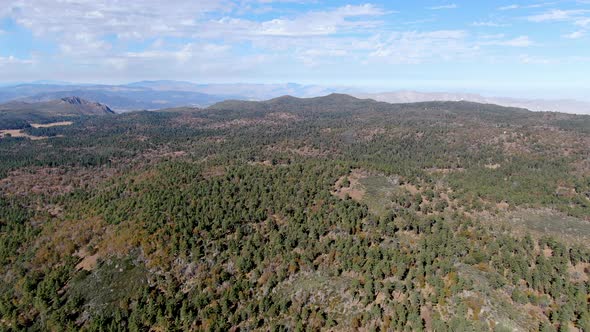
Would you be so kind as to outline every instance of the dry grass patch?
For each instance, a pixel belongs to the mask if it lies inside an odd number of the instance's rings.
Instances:
[[[589,247],[590,239],[590,223],[585,220],[565,215],[565,214],[548,208],[540,209],[521,209],[512,210],[500,210],[498,214],[486,212],[476,213],[474,217],[500,231],[503,228],[509,229],[515,235],[523,236],[530,233],[533,237],[539,238],[543,236],[552,236],[566,243],[575,243]]]
[[[88,245],[92,241],[96,241],[104,232],[107,226],[106,222],[98,217],[84,220],[54,220],[53,222],[46,224],[36,243],[37,250],[32,263],[37,266],[49,266],[58,264],[66,257],[74,254],[81,248]]]
[[[116,169],[111,167],[89,168],[76,167],[72,168],[64,167],[33,167],[29,168],[24,168],[11,172],[6,178],[0,179],[0,189],[5,193],[13,195],[29,195],[34,194],[57,195],[71,192],[76,188],[82,187],[86,185],[94,185],[114,176],[120,172]]]
[[[300,117],[294,114],[286,112],[274,112],[266,115],[266,118],[274,120],[291,121],[295,121],[300,120]]]
[[[224,166],[218,165],[220,166],[212,166],[206,169],[202,172],[203,178],[208,179],[216,177],[220,177],[226,174],[226,171]]]
[[[400,187],[406,190],[410,193],[414,195],[418,193],[421,193],[421,190],[416,186],[412,184],[408,183],[403,183],[405,184],[400,185]]]
[[[465,171],[465,169],[460,167],[456,168],[440,168],[435,167],[424,170],[431,174],[447,174],[455,172],[461,172]]]
[[[326,155],[320,150],[309,146],[305,146],[300,148],[294,149],[289,149],[290,152],[303,156],[310,157],[316,157]]]
[[[334,192],[333,190],[332,194],[342,199],[349,197],[356,201],[361,201],[366,193],[364,186],[360,183],[360,179],[366,178],[369,174],[365,171],[360,169],[353,169],[349,175],[343,176],[336,182]]]
[[[32,136],[26,133],[22,130],[16,129],[10,129],[8,130],[0,130],[0,138],[14,137],[17,138],[27,138],[33,140],[40,140],[47,139],[50,137],[44,136]]]
[[[367,128],[369,129],[360,130],[357,134],[358,138],[363,141],[370,141],[379,136],[384,135],[388,131],[384,128]]]
[[[568,269],[571,281],[575,283],[581,283],[588,282],[590,279],[590,263],[580,263],[574,266],[570,265]]]
[[[68,126],[73,124],[73,122],[71,121],[63,121],[59,122],[56,122],[44,124],[31,124],[32,127],[37,128],[47,128],[59,126]]]
[[[185,151],[172,151],[174,152],[170,152],[163,154],[163,157],[170,157],[174,158],[186,156],[187,154],[187,152]]]
[[[273,162],[270,160],[265,160],[263,161],[249,161],[248,164],[254,166],[264,166],[269,167],[273,166]]]
[[[186,113],[182,113],[184,114],[178,116],[171,119],[170,122],[173,126],[178,126],[194,128],[199,128],[211,123],[212,121],[206,118],[200,117],[196,114]]]
[[[98,253],[91,254],[87,249],[83,247],[74,254],[82,259],[82,261],[76,265],[76,269],[79,270],[83,270],[90,271],[94,269],[97,265],[98,264],[98,260],[100,257]]]
[[[279,125],[283,123],[278,120],[262,119],[234,119],[236,120],[226,121],[222,122],[212,123],[206,126],[206,128],[211,129],[221,129],[238,128],[250,126],[261,125],[269,125],[267,126]]]
[[[293,154],[305,157],[319,157],[328,155],[330,153],[327,151],[323,151],[314,147],[307,145],[297,147],[293,147],[294,144],[292,144],[289,142],[284,142],[276,145],[269,146],[268,150],[272,152],[285,153]]]
[[[0,138],[14,137],[17,138],[27,138],[33,140],[41,140],[48,139],[48,136],[33,136],[28,134],[21,129],[5,129],[0,131]],[[34,128],[47,128],[59,126],[66,126],[74,124],[72,121],[61,121],[63,122],[58,122],[43,124],[30,124]],[[56,137],[63,137],[63,135],[57,135]]]

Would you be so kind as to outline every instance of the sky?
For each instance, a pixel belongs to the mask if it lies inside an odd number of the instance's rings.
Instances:
[[[363,87],[369,90],[407,90],[475,92],[510,96],[590,99],[590,0],[523,1],[511,0],[414,1],[218,0],[0,0],[0,83],[42,80],[99,83],[121,83],[142,80],[182,80],[201,83],[282,83],[291,82],[329,86]]]

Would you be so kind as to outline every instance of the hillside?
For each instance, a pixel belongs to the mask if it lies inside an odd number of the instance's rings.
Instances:
[[[323,97],[305,98],[298,98],[291,96],[285,96],[261,102],[253,101],[228,100],[209,106],[209,110],[250,112],[254,113],[277,112],[290,112],[298,115],[315,117],[321,114],[332,114],[339,117],[358,115],[364,118],[381,117],[394,114],[406,121],[412,120],[433,121],[447,121],[457,118],[461,121],[488,121],[492,123],[540,123],[552,117],[557,118],[566,118],[574,122],[578,119],[586,119],[586,117],[577,118],[573,115],[550,113],[536,114],[526,109],[500,106],[492,104],[484,104],[465,101],[440,101],[409,103],[399,103],[393,104],[367,99],[360,99],[344,94],[331,94]]]
[[[95,116],[113,114],[115,113],[107,106],[103,104],[92,102],[76,97],[65,97],[60,99],[43,102],[32,103],[24,102],[11,102],[0,105],[0,129],[18,129],[33,123],[46,123],[83,116]]]
[[[48,139],[0,138],[0,330],[305,331],[582,331],[590,330],[590,116],[532,112],[525,109],[461,101],[392,104],[338,94],[314,98],[281,97],[260,102],[229,100],[205,108],[185,107],[78,118],[72,125],[25,129],[31,137],[44,136]]]
[[[395,92],[369,93],[355,93],[354,95],[360,98],[369,98],[384,102],[395,103],[408,103],[438,101],[467,101],[481,103],[495,104],[510,107],[516,107],[529,109],[534,111],[551,112],[560,112],[578,114],[590,114],[590,103],[581,101],[564,99],[560,100],[527,99],[523,98],[491,97],[468,93],[440,93],[408,91],[397,91]]]

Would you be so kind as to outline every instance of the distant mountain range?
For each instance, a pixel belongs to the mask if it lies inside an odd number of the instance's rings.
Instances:
[[[118,111],[124,111],[148,109],[149,110],[186,105],[199,106],[206,106],[225,99],[239,97],[234,95],[222,96],[215,96],[199,92],[171,90],[156,90],[146,87],[126,85],[65,85],[43,84],[22,84],[17,86],[0,87],[0,102],[14,101],[33,102],[41,102],[73,96],[106,104]]]
[[[219,96],[236,96],[241,97],[235,99],[263,100],[267,100],[281,96],[288,95],[305,98],[321,96],[336,92],[352,92],[352,89],[342,88],[325,87],[316,85],[302,85],[294,83],[274,84],[260,84],[242,83],[220,84],[197,84],[189,82],[159,80],[161,81],[144,81],[127,84],[127,86],[132,87],[148,88],[157,91],[176,91],[197,92]]]
[[[486,97],[478,94],[458,93],[434,93],[410,91],[397,91],[393,92],[371,93],[355,93],[353,95],[359,98],[367,98],[390,103],[407,103],[437,101],[468,101],[487,104],[495,104],[503,106],[512,107],[525,108],[534,111],[554,112],[584,114],[590,114],[590,103],[576,100],[554,100],[532,99],[526,99],[499,97]]]
[[[292,83],[286,84],[199,84],[177,81],[144,81],[121,85],[72,84],[61,82],[40,82],[7,86],[0,86],[0,103],[15,100],[27,102],[42,102],[72,96],[77,96],[85,99],[107,104],[118,112],[134,110],[151,110],[184,106],[205,107],[218,102],[229,99],[263,100],[285,95],[292,95],[300,97],[309,97],[328,94],[336,90],[317,86],[306,86]]]
[[[305,98],[327,95],[333,93],[345,93],[361,98],[367,98],[390,103],[406,103],[432,101],[468,101],[529,109],[535,111],[547,111],[583,114],[590,114],[590,102],[571,100],[556,100],[524,99],[497,97],[488,97],[476,94],[460,93],[435,93],[408,91],[402,91],[375,93],[364,93],[352,88],[339,88],[314,85],[302,85],[293,83],[279,84],[254,84],[246,83],[224,84],[199,84],[181,81],[160,80],[156,81],[144,81],[118,85],[76,84],[64,82],[43,81],[5,86],[0,85],[0,103],[15,100],[26,102],[43,102],[73,96],[109,105],[114,111],[121,112],[135,110],[150,110],[180,107],[206,107],[225,100],[250,100],[255,101],[266,100],[286,95]]]

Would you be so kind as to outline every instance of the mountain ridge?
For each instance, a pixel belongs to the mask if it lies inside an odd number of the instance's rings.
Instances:
[[[288,95],[304,98],[321,96],[333,93],[345,93],[362,98],[368,98],[391,103],[402,103],[426,101],[457,101],[464,100],[525,108],[535,111],[552,111],[575,114],[590,114],[590,102],[566,99],[535,99],[500,97],[489,97],[473,93],[435,92],[422,92],[406,90],[375,93],[363,92],[359,89],[350,87],[328,87],[316,85],[303,85],[295,83],[264,84],[246,83],[222,83],[206,84],[184,81],[162,80],[153,80],[114,85],[102,84],[83,84],[52,81],[20,84],[0,87],[0,103],[15,100],[21,100],[30,102],[45,101],[76,95],[86,99],[108,104],[114,111],[121,112],[135,110],[151,110],[189,106],[203,108],[228,99],[262,101]]]
[[[49,101],[32,103],[21,101],[16,101],[0,104],[0,129],[19,129],[27,126],[33,123],[45,123],[63,119],[84,116],[98,116],[113,115],[116,113],[108,106],[100,103],[89,101],[75,96],[71,96]]]
[[[554,112],[576,114],[590,114],[590,102],[567,99],[557,99],[553,100],[545,99],[534,99],[501,97],[487,97],[482,95],[471,93],[428,92],[422,92],[406,90],[374,93],[355,93],[352,95],[362,98],[371,98],[380,101],[392,103],[405,103],[435,101],[470,101],[480,103],[494,104],[504,106],[525,108],[532,111],[545,112]]]

